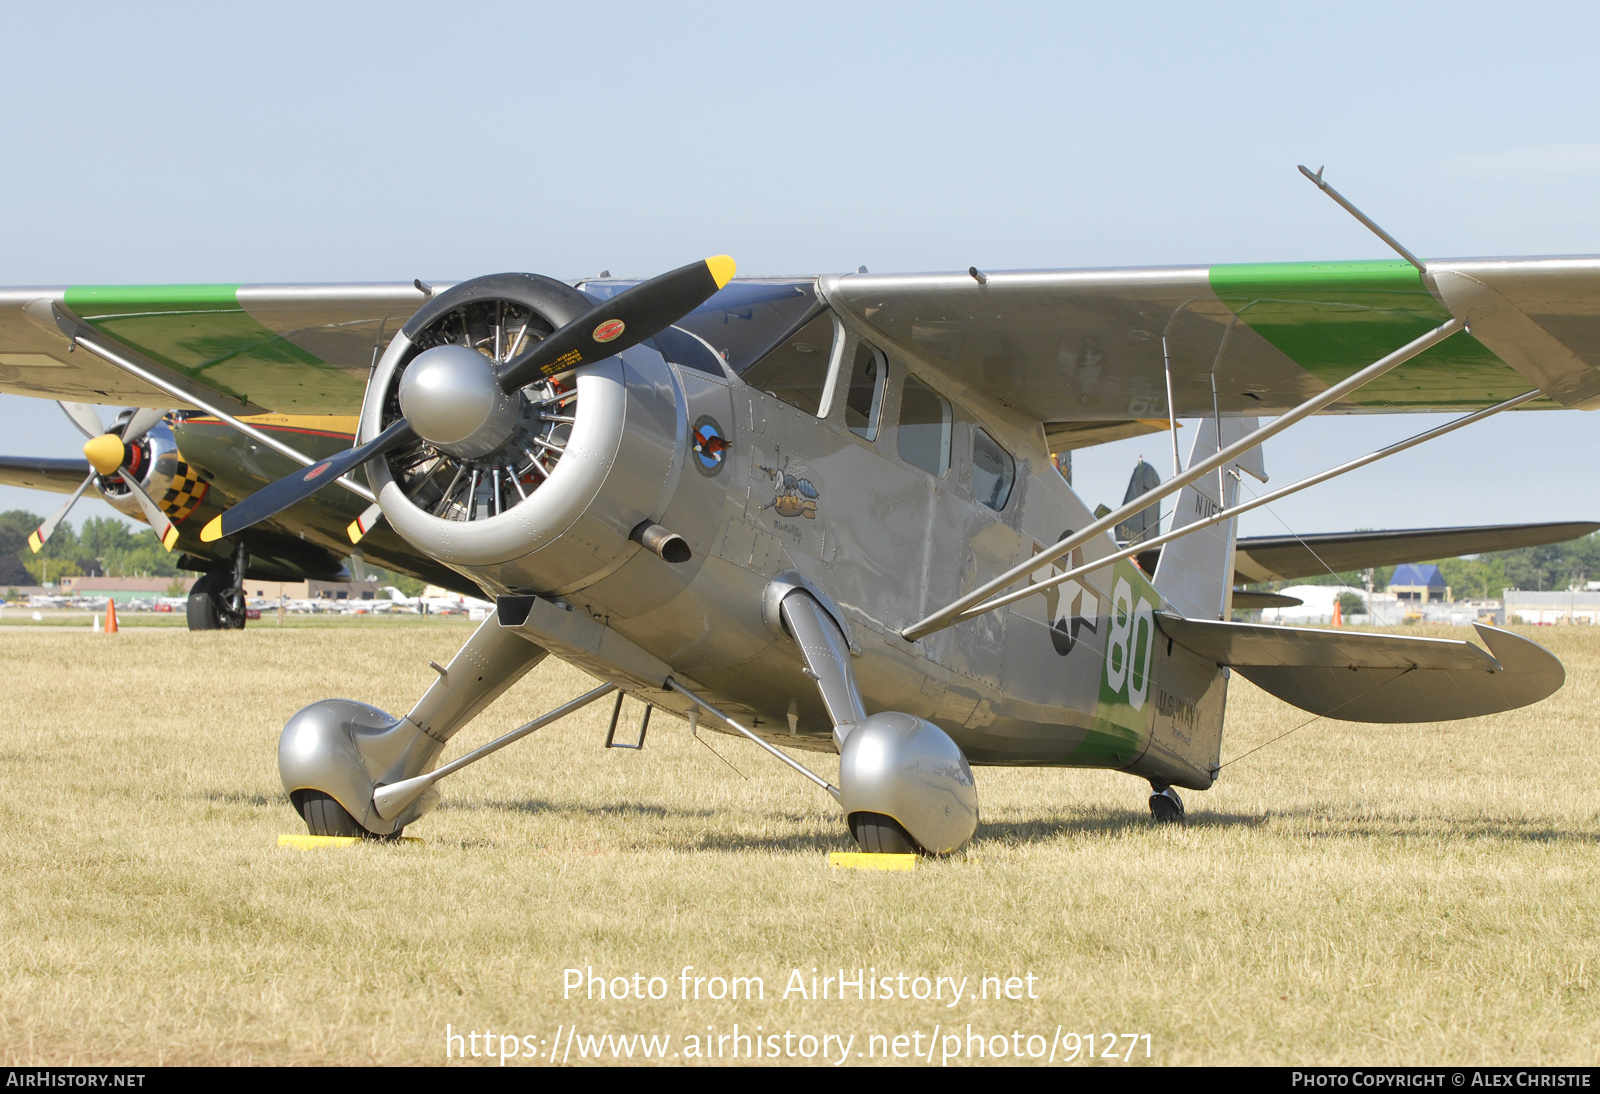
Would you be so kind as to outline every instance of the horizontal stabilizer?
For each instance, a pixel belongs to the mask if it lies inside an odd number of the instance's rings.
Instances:
[[[1269,693],[1308,712],[1349,721],[1392,723],[1441,721],[1480,716],[1525,706],[1549,696],[1564,683],[1564,667],[1540,645],[1507,631],[1475,624],[1489,651],[1465,641],[1332,630],[1278,627],[1184,618],[1162,612],[1156,618],[1167,637],[1202,656],[1233,669]]]

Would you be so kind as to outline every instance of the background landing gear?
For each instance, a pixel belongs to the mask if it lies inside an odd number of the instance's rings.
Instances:
[[[231,572],[226,570],[209,572],[200,577],[190,591],[187,606],[188,630],[243,629],[246,621],[246,602],[244,590],[245,575],[249,562],[248,550],[241,544],[236,551]]]
[[[245,617],[242,606],[235,612],[234,597],[228,594],[237,589],[232,575],[224,570],[203,574],[190,591],[187,607],[188,629],[192,631],[222,629],[244,629]]]

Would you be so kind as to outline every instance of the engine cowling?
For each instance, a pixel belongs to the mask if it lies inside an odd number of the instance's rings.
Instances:
[[[681,480],[689,442],[688,405],[681,381],[654,345],[646,342],[605,360],[580,367],[564,381],[539,379],[511,394],[499,392],[494,371],[531,344],[591,309],[596,301],[563,283],[533,274],[505,274],[476,279],[443,292],[418,311],[389,345],[369,383],[361,420],[361,440],[369,440],[404,413],[422,439],[369,464],[368,474],[386,518],[414,546],[493,590],[557,595],[585,588],[614,571],[642,549],[629,533],[663,516]]]

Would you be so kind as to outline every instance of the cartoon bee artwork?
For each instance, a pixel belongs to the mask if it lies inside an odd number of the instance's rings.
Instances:
[[[808,519],[815,519],[820,493],[818,489],[809,479],[793,475],[788,472],[790,458],[785,458],[782,467],[776,468],[761,465],[759,469],[775,482],[775,497],[760,509],[774,509],[777,514],[784,517],[803,516]]]

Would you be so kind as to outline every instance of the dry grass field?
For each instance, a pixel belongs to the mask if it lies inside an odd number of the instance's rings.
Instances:
[[[0,1054],[6,1064],[439,1063],[465,1052],[471,1064],[609,1061],[620,1043],[593,1036],[643,1034],[669,1040],[620,1044],[685,1060],[808,1051],[827,1061],[967,1063],[981,1037],[985,1062],[1045,1062],[1104,1063],[1105,1033],[1135,1062],[1185,1064],[1389,1063],[1595,1064],[1600,1038],[1600,902],[1597,701],[1600,629],[1537,629],[1569,668],[1566,688],[1534,709],[1468,722],[1391,728],[1320,721],[1226,769],[1214,791],[1190,794],[1186,829],[1152,827],[1141,782],[1112,773],[978,769],[983,822],[967,850],[903,874],[829,870],[826,852],[852,848],[831,800],[739,739],[712,738],[734,772],[670,718],[655,722],[645,752],[601,751],[609,703],[601,703],[445,782],[445,804],[410,831],[425,843],[308,852],[278,848],[278,833],[303,831],[278,785],[274,747],[285,718],[310,700],[341,695],[404,711],[469,632],[467,623],[424,618],[345,627],[258,626],[239,634],[131,627],[116,637],[60,628],[0,628],[5,718],[0,734],[0,884],[3,894]],[[459,737],[451,756],[586,688],[581,674],[547,662]],[[1306,719],[1235,678],[1224,760]],[[812,998],[784,988],[869,968],[896,994],[938,984],[942,999]],[[645,999],[564,998],[565,970],[590,968]],[[708,999],[733,976],[762,978],[764,999]],[[946,976],[966,986],[955,1005]]]

